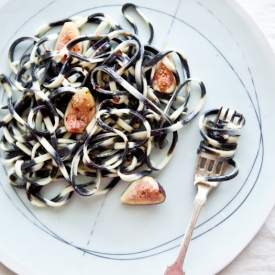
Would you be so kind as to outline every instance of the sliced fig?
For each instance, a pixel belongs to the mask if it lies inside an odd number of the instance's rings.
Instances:
[[[149,176],[146,176],[132,182],[127,188],[121,196],[121,201],[123,204],[134,205],[139,205],[158,204],[164,202],[166,198],[166,195],[164,190],[162,186],[153,178]]]
[[[61,50],[68,42],[77,37],[80,36],[80,33],[74,22],[65,22],[61,30],[55,46],[55,50]],[[79,43],[75,45],[69,50],[77,53],[81,53],[82,51],[82,43]]]
[[[64,122],[65,126],[68,131],[68,132],[75,133],[82,133],[90,122],[95,114],[96,109],[94,97],[93,96],[90,92],[88,88],[84,87],[80,89],[73,95],[73,96],[68,105],[65,113]]]
[[[171,93],[175,91],[176,85],[176,81],[174,76],[171,70],[168,69],[165,65],[161,59],[156,65],[156,68],[152,79],[153,89],[163,93]],[[173,65],[174,63],[174,62],[173,58],[170,54],[166,56]]]

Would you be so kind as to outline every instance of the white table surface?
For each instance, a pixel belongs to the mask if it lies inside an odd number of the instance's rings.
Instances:
[[[275,206],[266,221],[260,230],[253,239],[241,253],[236,257],[234,261],[216,275],[268,275],[275,274]],[[273,50],[275,51],[275,0],[236,0],[251,16],[256,22],[269,41]],[[15,273],[10,270],[0,263],[0,275],[14,275]],[[9,0],[0,0],[0,9],[5,3]]]

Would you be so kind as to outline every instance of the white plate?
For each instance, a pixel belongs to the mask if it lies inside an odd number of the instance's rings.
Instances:
[[[193,1],[189,0],[152,1],[134,1],[150,19],[155,29],[154,45],[160,49],[168,43],[170,47],[179,48],[184,52],[188,60],[192,76],[200,78],[206,84],[207,96],[203,111],[223,106],[232,108],[244,114],[247,120],[235,158],[240,163],[240,173],[234,180],[223,183],[210,194],[208,203],[203,209],[195,230],[185,262],[186,274],[215,274],[232,261],[258,231],[274,204],[273,152],[274,126],[273,105],[275,101],[275,66],[273,53],[265,39],[254,23],[234,1]],[[154,206],[132,207],[120,204],[120,195],[128,184],[121,183],[105,196],[84,198],[77,195],[66,205],[58,209],[47,208],[39,209],[32,206],[26,199],[22,190],[13,190],[6,181],[6,172],[1,164],[0,213],[0,260],[18,274],[91,274],[152,275],[163,274],[167,265],[171,264],[175,257],[191,213],[196,189],[193,184],[193,173],[196,160],[196,150],[201,139],[198,129],[198,117],[191,124],[181,130],[177,150],[168,166],[157,176],[167,193],[166,203]],[[9,73],[7,61],[7,50],[12,41],[21,36],[33,35],[38,26],[77,14],[88,15],[97,12],[107,13],[130,30],[129,26],[120,12],[123,1],[104,0],[97,2],[79,0],[75,3],[66,1],[32,1],[11,1],[0,10],[1,39],[0,50],[0,71]],[[144,42],[148,33],[141,33]]]

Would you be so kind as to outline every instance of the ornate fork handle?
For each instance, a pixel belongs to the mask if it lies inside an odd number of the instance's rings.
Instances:
[[[194,201],[194,206],[191,217],[180,248],[177,256],[175,261],[172,265],[168,267],[165,273],[165,275],[181,275],[185,274],[183,270],[182,271],[183,264],[186,254],[192,235],[202,207],[206,204],[208,194],[213,188],[213,187],[203,184],[199,183],[197,184],[198,188],[198,191]]]

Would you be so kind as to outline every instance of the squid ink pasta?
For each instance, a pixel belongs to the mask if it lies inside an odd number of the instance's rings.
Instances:
[[[130,182],[164,168],[174,153],[178,139],[178,131],[191,121],[202,108],[206,92],[203,82],[191,76],[187,60],[181,50],[170,48],[159,50],[151,45],[154,35],[153,26],[139,8],[132,4],[125,4],[122,8],[122,12],[134,31],[128,32],[108,15],[104,13],[97,13],[87,16],[78,16],[46,24],[38,28],[34,36],[27,36],[16,39],[10,46],[8,57],[12,78],[0,73],[1,84],[6,94],[7,104],[1,108],[9,111],[2,118],[0,123],[3,130],[1,145],[3,153],[2,164],[9,167],[8,180],[13,187],[25,190],[27,197],[32,204],[39,207],[51,206],[55,207],[64,205],[75,193],[84,196],[105,194],[121,180]],[[149,38],[145,43],[140,40],[135,22],[128,14],[128,9],[134,9],[148,26]],[[50,198],[43,194],[43,188],[53,185],[57,181],[64,181],[64,187]],[[159,162],[152,159],[152,150],[166,150],[165,157]],[[192,111],[188,110],[189,101],[194,92],[199,92],[198,101]],[[93,25],[97,29],[90,33],[81,34],[82,27],[88,28]],[[24,47],[23,53],[18,58],[18,51]],[[58,28],[60,33],[52,33]],[[198,88],[193,90],[191,83]],[[27,41],[32,46],[25,46]]]

